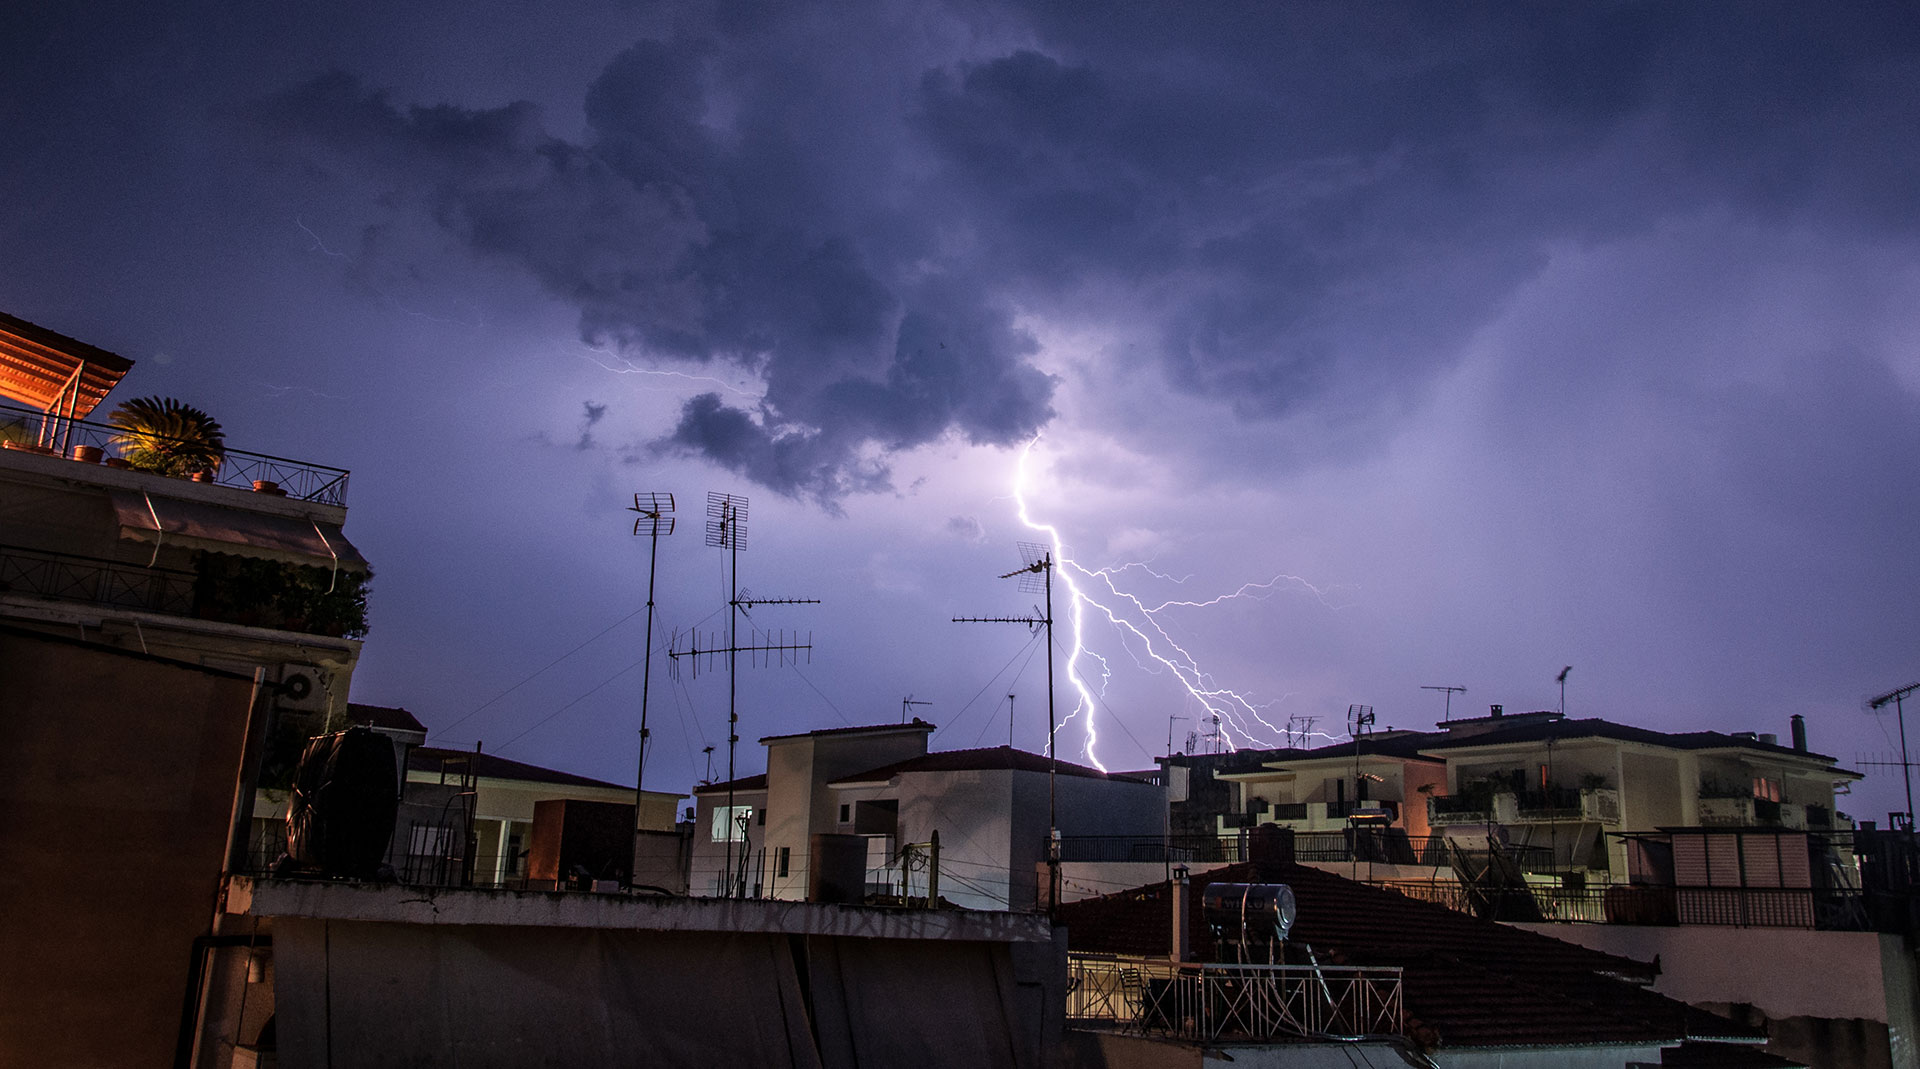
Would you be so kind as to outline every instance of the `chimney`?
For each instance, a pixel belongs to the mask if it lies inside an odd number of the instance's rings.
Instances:
[[[1187,865],[1176,865],[1173,869],[1170,884],[1172,938],[1171,942],[1170,957],[1174,962],[1184,962],[1192,958],[1190,927],[1190,885]]]
[[[1500,704],[1492,704],[1491,708],[1490,717],[1497,718],[1504,716],[1504,707]]]
[[[1251,862],[1262,864],[1294,863],[1295,859],[1294,830],[1268,824],[1252,829],[1247,838],[1247,859]]]
[[[1807,743],[1806,730],[1803,716],[1799,714],[1794,714],[1790,717],[1792,748],[1797,752],[1803,753],[1807,752]]]

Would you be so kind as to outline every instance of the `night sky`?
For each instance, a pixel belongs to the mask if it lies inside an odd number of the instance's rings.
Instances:
[[[675,492],[682,526],[661,544],[656,646],[725,624],[726,555],[702,543],[708,490],[751,499],[739,582],[757,598],[820,598],[822,605],[755,608],[754,625],[814,643],[809,663],[741,669],[741,774],[762,768],[759,736],[898,719],[910,693],[943,750],[1006,742],[1038,750],[1045,737],[1045,651],[1021,625],[952,624],[951,616],[1020,616],[1039,600],[1010,580],[1034,521],[1055,525],[1065,554],[1056,585],[1063,757],[1137,769],[1220,713],[1232,744],[1275,744],[1291,716],[1338,737],[1350,703],[1374,705],[1380,726],[1429,727],[1455,684],[1454,713],[1557,708],[1567,664],[1566,712],[1668,730],[1775,731],[1805,713],[1815,747],[1851,765],[1898,749],[1862,698],[1920,678],[1920,485],[1920,15],[1910,3],[1272,4],[722,3],[39,4],[13,14],[0,46],[0,309],[138,361],[113,398],[169,394],[213,412],[233,446],[353,469],[347,533],[376,565],[371,629],[352,698],[413,709],[438,742],[633,782],[648,546],[630,534],[634,491]],[[655,661],[648,786],[680,790],[725,763],[726,676]],[[1074,712],[1070,577],[1135,629],[1084,605],[1090,711]],[[1899,807],[1897,777],[1878,772],[1841,807],[1869,819]]]

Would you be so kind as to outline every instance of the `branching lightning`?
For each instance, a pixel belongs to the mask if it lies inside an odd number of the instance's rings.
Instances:
[[[696,375],[676,371],[642,367],[608,350],[589,346],[588,351],[617,359],[622,366],[614,366],[583,354],[582,358],[606,371],[616,374],[680,379],[698,383],[710,383],[736,395],[758,399],[759,394],[712,376]]]
[[[1093,691],[1078,672],[1082,655],[1101,662],[1101,695],[1112,674],[1106,660],[1085,647],[1084,615],[1090,605],[1133,642],[1125,644],[1143,670],[1168,672],[1217,722],[1222,740],[1230,750],[1268,738],[1286,737],[1287,732],[1262,715],[1270,703],[1258,703],[1239,691],[1219,686],[1192,653],[1167,632],[1157,615],[1170,608],[1207,608],[1235,599],[1265,597],[1283,584],[1301,587],[1331,609],[1324,591],[1299,576],[1281,574],[1263,582],[1249,582],[1228,593],[1201,600],[1168,600],[1152,606],[1116,585],[1115,577],[1135,567],[1163,580],[1181,582],[1138,562],[1107,568],[1090,568],[1069,557],[1057,528],[1032,518],[1026,499],[1027,463],[1040,438],[1036,436],[1021,451],[1011,491],[1020,521],[1030,528],[1046,535],[1071,608],[1066,676],[1078,699],[1074,708],[1062,721],[1062,726],[1077,716],[1086,715],[1084,755],[1093,766],[1106,770],[1095,751],[1099,737],[1092,718],[1097,702]],[[1338,736],[1312,731],[1332,742]],[[1088,591],[1097,584],[1100,596]]]

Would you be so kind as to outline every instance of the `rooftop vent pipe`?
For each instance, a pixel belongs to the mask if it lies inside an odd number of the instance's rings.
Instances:
[[[1799,714],[1793,714],[1790,718],[1792,747],[1796,752],[1807,753],[1807,740],[1805,724],[1803,716]]]

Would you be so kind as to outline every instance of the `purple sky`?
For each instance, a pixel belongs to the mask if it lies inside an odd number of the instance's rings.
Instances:
[[[1860,699],[1920,677],[1915,465],[1920,435],[1920,18],[1908,4],[1120,5],[960,3],[160,5],[59,5],[15,17],[1,49],[0,308],[139,361],[116,397],[170,394],[214,412],[235,446],[353,468],[348,531],[379,572],[355,700],[410,707],[448,743],[632,782],[647,553],[624,510],[635,490],[675,492],[684,524],[661,548],[658,636],[722,623],[727,573],[699,527],[709,489],[752,499],[740,582],[758,597],[819,597],[823,605],[755,610],[756,625],[812,633],[811,663],[741,672],[741,772],[760,769],[759,736],[895,718],[911,693],[945,749],[1005,742],[1010,691],[1022,747],[1044,741],[1045,657],[1020,626],[953,625],[953,615],[1021,615],[1036,599],[995,576],[1020,566],[1016,470],[1028,441],[1028,515],[1055,526],[1080,583],[1143,630],[1139,606],[1160,606],[1151,649],[1088,607],[1081,673],[1100,700],[1067,724],[1061,753],[1117,768],[1140,767],[1219,707],[1236,742],[1272,743],[1291,715],[1338,735],[1349,703],[1373,704],[1382,726],[1427,727],[1442,711],[1432,684],[1466,685],[1455,710],[1554,708],[1566,664],[1568,712],[1657,728],[1779,731],[1806,713],[1815,747],[1850,763],[1898,748]],[[726,735],[725,674],[675,681],[656,663],[649,786],[685,789]],[[1865,818],[1898,807],[1897,777],[1876,774],[1845,807]]]

